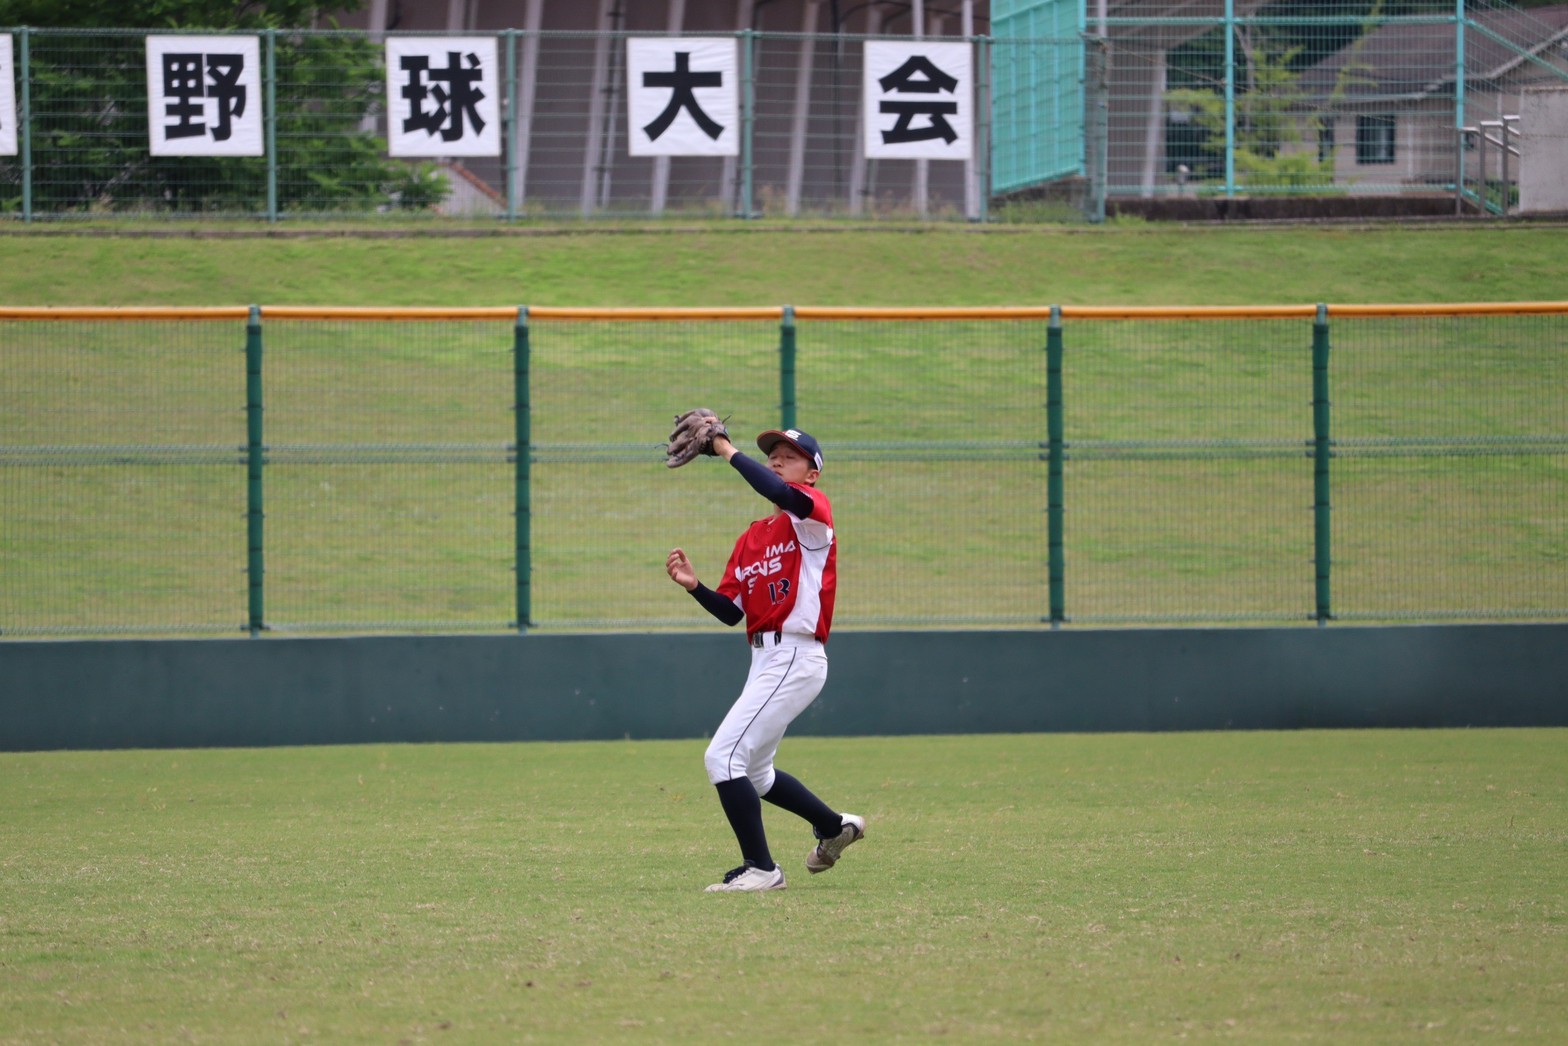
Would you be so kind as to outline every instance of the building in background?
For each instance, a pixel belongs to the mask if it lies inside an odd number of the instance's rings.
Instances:
[[[1465,43],[1466,76],[1462,85],[1457,82],[1453,26],[1441,23],[1390,24],[1377,28],[1303,72],[1299,85],[1307,106],[1323,114],[1317,120],[1320,137],[1332,146],[1334,183],[1347,187],[1373,183],[1418,187],[1445,186],[1455,179],[1456,109],[1462,98],[1462,123],[1468,127],[1518,117],[1522,92],[1533,87],[1559,85],[1568,80],[1568,3],[1528,10],[1481,10],[1473,12]],[[1484,177],[1501,177],[1507,168],[1502,146],[1492,150]],[[1476,150],[1475,135],[1460,148]],[[1516,148],[1515,127],[1510,132],[1510,148]]]

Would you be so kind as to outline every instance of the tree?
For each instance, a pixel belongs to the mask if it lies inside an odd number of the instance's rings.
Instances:
[[[1302,141],[1304,129],[1316,136],[1318,125],[1316,116],[1301,116],[1303,97],[1298,88],[1299,74],[1290,70],[1296,51],[1272,52],[1267,45],[1240,26],[1238,33],[1246,83],[1235,93],[1234,150],[1235,169],[1249,188],[1306,187],[1329,184],[1333,179],[1332,159],[1319,159],[1314,151],[1289,149]],[[1166,93],[1172,107],[1187,111],[1204,134],[1202,150],[1222,156],[1226,146],[1226,102],[1223,95],[1212,90],[1181,88]]]
[[[1322,132],[1325,114],[1343,97],[1352,80],[1366,70],[1356,55],[1367,35],[1393,16],[1452,13],[1453,0],[1277,0],[1257,12],[1265,20],[1241,22],[1234,26],[1236,58],[1240,74],[1235,95],[1235,167],[1249,187],[1312,186],[1333,182],[1333,161],[1310,150],[1286,148]],[[1220,157],[1226,149],[1225,103],[1217,88],[1224,80],[1225,27],[1219,27],[1174,51],[1171,81],[1180,86],[1166,94],[1172,105],[1189,113],[1197,129],[1198,149]],[[1348,47],[1351,58],[1341,65],[1332,93],[1313,106],[1297,87],[1301,71]]]
[[[326,7],[311,0],[270,0],[263,2],[224,0],[0,0],[0,25],[48,28],[222,29],[309,28],[330,11],[352,12],[363,5],[363,0],[343,0]]]
[[[428,185],[433,172],[386,160],[384,143],[368,129],[384,104],[384,75],[379,48],[362,37],[289,32],[317,24],[323,7],[306,0],[270,0],[266,4],[211,0],[0,0],[0,25],[34,26],[30,41],[32,113],[32,200],[36,211],[146,210],[179,212],[259,212],[267,205],[268,166],[265,158],[151,157],[147,145],[146,73],[142,34],[122,30],[196,29],[274,31],[277,201],[280,211],[318,211],[375,208],[401,198],[407,185]],[[16,210],[21,203],[21,170],[15,164],[0,166],[0,194],[7,209]],[[350,0],[332,7],[349,11],[360,4]],[[430,192],[405,196],[429,201]]]

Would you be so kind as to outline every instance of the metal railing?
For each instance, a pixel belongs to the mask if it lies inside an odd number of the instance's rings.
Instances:
[[[1466,204],[1471,204],[1485,213],[1506,216],[1513,211],[1517,203],[1516,174],[1520,157],[1520,117],[1516,114],[1504,114],[1499,119],[1480,121],[1477,125],[1460,129],[1459,164],[1455,204],[1457,213],[1462,213]],[[1476,155],[1476,177],[1472,179],[1467,168],[1466,155],[1473,149]],[[1496,161],[1489,160],[1489,154],[1495,151]]]
[[[663,577],[664,552],[681,544],[710,579],[757,503],[749,488],[709,460],[670,474],[658,442],[673,412],[702,402],[733,416],[732,432],[800,424],[822,440],[841,542],[839,626],[893,628],[1568,619],[1568,303],[1177,308],[354,309],[251,307],[202,309],[0,309],[0,635],[47,635],[670,629],[702,627],[706,618]],[[696,345],[711,363],[699,380],[679,379]]]

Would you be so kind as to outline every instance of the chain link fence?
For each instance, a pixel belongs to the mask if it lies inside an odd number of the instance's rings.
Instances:
[[[731,415],[736,435],[797,423],[822,440],[840,540],[840,628],[1032,628],[1086,625],[1568,619],[1568,304],[1246,309],[743,310],[0,309],[0,633],[9,636],[145,634],[697,629],[711,623],[663,574],[665,552],[680,545],[712,584],[739,531],[768,508],[731,471],[710,458],[670,473],[659,443],[674,411],[701,403]],[[672,383],[696,346],[710,362],[700,380]]]
[[[1109,143],[1104,189],[1111,197],[1314,196],[1325,197],[1438,196],[1456,205],[1503,213],[1516,199],[1500,188],[1516,192],[1520,161],[1519,113],[1524,92],[1541,85],[1568,85],[1568,5],[1523,11],[1501,3],[1479,2],[1435,13],[1387,16],[1381,7],[1313,5],[1311,14],[1281,14],[1279,9],[1238,3],[1229,18],[1120,18],[1094,28],[1109,47],[1105,67],[1089,75],[1089,90],[1105,94],[1104,133]],[[1482,146],[1481,126],[1498,125],[1489,161]]]
[[[16,77],[15,155],[0,155],[0,211],[27,220],[115,216],[307,218],[428,214],[501,219],[658,215],[766,217],[802,215],[983,218],[983,120],[953,147],[971,159],[923,162],[867,158],[862,96],[864,37],[730,32],[740,116],[732,155],[638,155],[632,139],[642,132],[628,120],[628,45],[635,34],[504,31],[485,37],[485,78],[460,95],[446,78],[463,71],[473,34],[387,34],[318,30],[190,35],[190,80],[157,69],[164,52],[151,56],[145,30],[0,29],[0,76]],[[171,128],[217,133],[218,113],[236,127],[250,120],[256,140],[242,156],[230,127],[212,155],[152,155],[152,142]],[[255,82],[214,86],[214,47],[257,40]],[[441,63],[450,41],[454,66],[431,68],[420,82],[387,55],[388,41],[422,42]],[[405,120],[388,111],[408,91],[422,92],[417,103],[431,133],[413,158],[388,140],[406,137]],[[952,90],[970,104],[984,89],[973,75]],[[694,111],[710,100],[691,91],[687,100]]]
[[[502,29],[459,34],[308,30],[153,35],[144,30],[0,29],[0,99],[14,96],[14,112],[0,112],[0,212],[27,219],[232,216],[265,219],[431,215],[509,220],[599,216],[879,217],[1003,221],[1103,219],[1109,201],[1205,201],[1276,197],[1436,199],[1448,213],[1511,210],[1532,153],[1519,116],[1526,91],[1568,84],[1568,5],[1524,11],[1488,2],[1441,14],[1281,14],[1253,3],[1207,6],[1089,21],[1077,0],[1043,0],[997,16],[993,35],[932,38],[708,29],[691,43],[717,40],[734,117],[723,127],[727,154],[652,155],[648,128],[631,118],[634,97],[651,90],[629,69],[629,46],[664,34]],[[949,85],[946,68],[913,66],[899,86],[868,75],[867,48],[890,41],[921,51],[956,46],[970,65]],[[901,129],[933,144],[927,159],[873,155],[885,112],[914,106]],[[677,130],[715,97],[685,78],[668,93]],[[223,136],[186,155],[167,155],[169,133]],[[950,127],[944,114],[971,106],[974,120]],[[393,59],[391,46],[425,49],[422,57]],[[251,41],[256,69],[234,58]]]

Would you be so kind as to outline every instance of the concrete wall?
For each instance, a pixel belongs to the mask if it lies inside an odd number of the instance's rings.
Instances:
[[[1522,94],[1520,107],[1519,208],[1520,214],[1568,213],[1568,86],[1526,89]]]
[[[659,636],[497,636],[0,643],[0,750],[409,742],[701,737],[714,727],[743,682],[750,651],[733,633]],[[1568,725],[1568,625],[963,633],[849,633],[833,638],[828,689],[794,727],[795,734],[842,735],[995,732]]]

